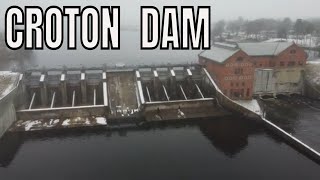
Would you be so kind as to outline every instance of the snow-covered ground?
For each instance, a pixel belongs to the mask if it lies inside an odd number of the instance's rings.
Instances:
[[[308,61],[307,60],[307,64],[320,64],[320,59],[314,59],[316,60]]]
[[[280,42],[282,41],[293,42],[301,46],[308,47],[316,47],[320,46],[320,39],[317,37],[305,36],[299,39],[292,36],[291,35],[288,39],[274,38],[264,41],[267,42]]]
[[[306,70],[306,78],[309,82],[313,84],[313,85],[320,86],[320,59],[312,61],[308,61],[307,63]]]
[[[14,73],[9,71],[0,71],[0,99],[5,96],[13,90],[16,84],[18,77],[19,79],[19,75],[18,73]]]
[[[70,125],[70,121],[72,120],[69,119],[67,119],[63,121],[62,126],[69,126]]]
[[[107,125],[107,123],[106,118],[102,117],[96,117],[96,123],[102,125]]]
[[[25,127],[25,131],[27,131],[31,130],[31,128],[40,124],[41,124],[41,121],[35,120],[37,121],[30,121],[26,123]]]
[[[43,125],[50,128],[50,127],[54,127],[55,126],[59,123],[59,119],[54,119],[56,120],[53,119],[52,118],[48,124],[46,123]]]
[[[97,117],[91,116],[93,117],[78,117],[62,119],[48,119],[28,120],[27,121],[21,120],[17,121],[12,127],[11,130],[16,131],[14,130],[23,131],[32,131],[48,129],[70,128],[75,127],[96,126],[106,126],[107,124],[107,119],[104,117]]]

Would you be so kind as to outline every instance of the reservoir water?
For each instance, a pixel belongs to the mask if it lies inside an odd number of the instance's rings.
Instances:
[[[79,42],[77,50],[67,50],[67,46],[66,41],[60,49],[56,50],[47,50],[49,49],[32,51],[29,57],[22,62],[30,68],[55,67],[60,67],[64,66],[71,67],[99,67],[103,65],[112,66],[119,64],[124,64],[128,66],[141,65],[169,64],[190,63],[195,63],[198,59],[198,54],[202,51],[198,50],[171,50],[169,51],[156,49],[154,50],[140,50],[140,30],[121,30],[121,50],[100,50],[100,48],[91,51],[83,48]],[[80,42],[80,37],[78,37],[78,41]]]

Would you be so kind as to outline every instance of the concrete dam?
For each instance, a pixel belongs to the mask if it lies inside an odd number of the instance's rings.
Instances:
[[[251,118],[258,121],[275,134],[281,137],[300,152],[317,162],[320,163],[320,153],[271,122],[265,119],[258,103],[251,107],[239,101],[235,101],[224,95],[207,70],[198,64],[190,65],[184,65],[147,66],[135,67],[111,68],[106,67],[88,68],[34,69],[15,74],[10,92],[0,98],[1,111],[0,118],[1,136],[7,131],[27,131],[82,127],[106,126],[108,128],[121,128],[137,126],[150,122],[187,120],[185,119],[217,118],[235,113]]]
[[[209,75],[200,65],[182,65],[180,66],[170,66],[144,67],[120,69],[97,68],[79,69],[65,69],[29,70],[20,75],[19,84],[16,89],[16,98],[20,101],[15,103],[16,113],[16,122],[11,129],[16,130],[32,130],[52,128],[105,125],[138,123],[152,121],[187,119],[223,116],[229,113],[217,103],[214,85],[211,83]]]

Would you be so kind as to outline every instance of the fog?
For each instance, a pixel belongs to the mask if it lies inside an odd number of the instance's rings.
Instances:
[[[70,66],[77,65],[98,66],[106,63],[112,65],[120,62],[131,65],[132,64],[177,63],[193,62],[197,60],[198,51],[169,51],[171,52],[157,50],[149,51],[144,51],[140,50],[140,35],[139,31],[140,23],[140,6],[156,6],[161,13],[163,6],[211,6],[212,23],[216,22],[222,19],[227,20],[237,19],[241,16],[246,20],[251,20],[261,18],[270,18],[281,19],[289,16],[294,21],[298,18],[306,19],[320,17],[320,13],[316,10],[320,7],[320,1],[312,0],[197,0],[104,0],[11,0],[1,0],[0,13],[0,41],[4,39],[4,21],[6,9],[11,6],[16,5],[22,8],[25,6],[39,6],[45,9],[50,6],[90,6],[121,6],[120,18],[122,32],[121,33],[121,50],[117,51],[100,51],[99,49],[92,51],[87,51],[80,47],[76,51],[68,51],[65,42],[59,50],[53,51],[46,49],[39,51],[33,51],[26,55],[22,50],[20,54],[15,51],[6,52],[4,43],[0,44],[0,52],[4,51],[0,60],[0,67],[5,70],[11,65],[13,60],[18,60],[16,64],[20,65],[23,62],[22,66],[29,64],[32,66],[56,66],[65,65]],[[32,61],[20,61],[25,58],[32,60]]]
[[[214,19],[234,19],[241,16],[247,19],[268,18],[280,18],[289,17],[293,19],[300,18],[304,19],[309,18],[320,17],[319,6],[320,8],[320,1],[316,0],[215,0],[214,3],[213,14],[215,15]]]

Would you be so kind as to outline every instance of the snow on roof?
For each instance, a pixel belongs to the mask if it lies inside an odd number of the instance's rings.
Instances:
[[[288,48],[292,45],[293,45],[293,42],[269,42],[264,42],[260,43],[238,43],[238,46],[245,52],[250,56],[274,56],[279,54]]]
[[[217,62],[222,63],[225,61],[237,52],[239,51],[239,49],[227,47],[225,47],[213,45],[210,50],[207,50],[201,53],[199,56],[212,60]]]
[[[275,56],[279,54],[294,44],[293,42],[260,42],[258,43],[238,43],[238,45],[227,44],[221,43],[215,43],[211,48],[211,50],[209,50],[202,52],[199,56],[212,60],[217,62],[222,63],[232,56],[241,49],[243,51],[249,55],[250,56]]]
[[[221,47],[232,48],[236,48],[239,47],[235,44],[226,43],[216,42],[214,45]]]

